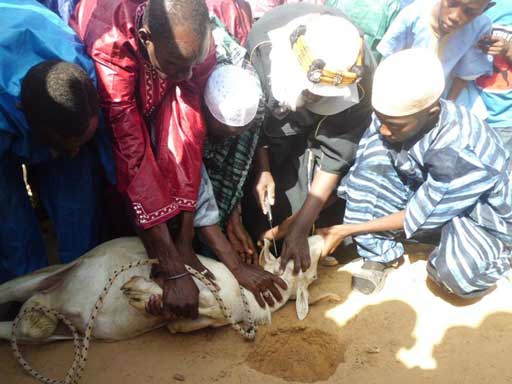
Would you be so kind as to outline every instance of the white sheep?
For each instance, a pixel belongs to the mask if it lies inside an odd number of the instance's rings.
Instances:
[[[100,245],[70,264],[49,267],[0,285],[0,304],[11,301],[25,302],[21,310],[38,305],[53,309],[67,317],[80,332],[84,332],[90,314],[96,301],[113,272],[124,265],[148,258],[146,252],[139,238],[121,238]],[[113,341],[126,339],[165,325],[172,332],[188,332],[207,327],[215,327],[228,324],[210,290],[198,280],[193,278],[199,289],[199,318],[195,320],[181,319],[168,322],[162,317],[153,316],[146,313],[145,306],[152,294],[162,295],[162,289],[154,282],[149,279],[150,266],[139,266],[121,274],[114,283],[97,317],[92,334],[93,338]],[[271,308],[261,309],[251,292],[245,291],[253,318],[258,325],[270,322],[270,312],[281,308],[289,298],[295,298],[298,318],[304,319],[308,312],[308,287],[316,278],[317,265],[322,251],[323,241],[319,236],[308,238],[312,265],[307,271],[296,276],[292,275],[293,261],[289,263],[281,278],[287,283],[287,290],[280,290],[284,300]],[[219,294],[237,322],[244,319],[239,286],[231,272],[220,262],[200,256],[200,260],[216,277],[216,282],[220,289]],[[69,336],[55,334],[58,322],[54,316],[33,311],[21,320],[17,332],[18,339],[27,342],[44,342],[69,338]],[[268,272],[277,273],[280,264],[271,253],[267,242],[260,255],[260,263]],[[0,327],[0,339],[10,339],[12,322],[1,322]]]

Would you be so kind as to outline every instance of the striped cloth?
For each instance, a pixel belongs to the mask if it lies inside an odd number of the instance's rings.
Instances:
[[[207,169],[212,184],[215,197],[219,211],[220,225],[224,230],[231,213],[243,196],[243,187],[247,178],[258,141],[260,128],[263,123],[265,114],[265,105],[261,100],[251,129],[238,136],[228,138],[219,142],[215,142],[207,140],[204,147],[203,162]]]
[[[265,107],[262,95],[258,109],[250,129],[240,135],[223,139],[206,138],[203,151],[203,163],[206,170],[202,170],[202,177],[194,225],[197,227],[215,224],[218,217],[218,223],[225,231],[227,221],[243,195],[243,187],[246,181],[259,138],[259,133],[265,117]],[[217,63],[237,65],[249,71],[256,77],[257,74],[249,62],[244,60],[245,50],[229,33],[221,22],[216,16],[212,15],[210,22],[215,43]]]
[[[468,296],[481,294],[494,284],[510,267],[510,246],[512,242],[512,210],[511,161],[498,135],[484,123],[462,108],[450,102],[441,101],[441,113],[439,123],[427,133],[397,148],[383,139],[378,131],[380,124],[376,116],[360,143],[355,164],[343,181],[337,193],[348,200],[344,223],[361,223],[402,210],[406,211],[404,229],[407,238],[413,238],[425,231],[437,230],[441,231],[441,242],[429,258],[429,274],[436,282],[460,296]],[[402,244],[396,240],[396,232],[356,235],[357,251],[362,257],[380,262],[390,262],[403,255],[404,250]]]

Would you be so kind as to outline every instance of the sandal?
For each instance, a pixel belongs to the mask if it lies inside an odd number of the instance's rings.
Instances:
[[[366,260],[363,264],[360,272],[352,274],[352,288],[362,293],[367,295],[379,292],[383,287],[386,277],[390,270],[390,266],[370,260]]]

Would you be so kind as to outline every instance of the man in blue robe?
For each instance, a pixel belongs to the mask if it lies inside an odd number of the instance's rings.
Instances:
[[[2,30],[0,37],[0,215],[0,283],[48,265],[47,255],[38,220],[27,193],[21,165],[26,165],[33,189],[52,221],[57,235],[60,262],[70,262],[99,243],[101,228],[101,204],[102,166],[107,179],[114,183],[110,141],[101,122],[93,63],[86,55],[82,44],[74,32],[62,19],[34,0],[0,0],[0,23]]]

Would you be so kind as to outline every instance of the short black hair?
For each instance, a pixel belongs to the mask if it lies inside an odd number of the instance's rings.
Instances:
[[[30,69],[22,80],[21,89],[21,102],[23,111],[30,127],[35,130],[51,129],[64,138],[80,137],[85,133],[90,123],[90,119],[98,113],[99,107],[98,95],[92,80],[84,70],[76,64],[55,60],[41,62]]]
[[[153,37],[165,41],[174,41],[174,37],[169,35],[170,31],[171,24],[183,24],[190,28],[196,37],[203,38],[205,37],[209,27],[209,15],[207,6],[205,0],[149,0],[144,15],[144,22],[147,26]]]

